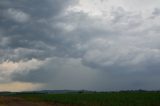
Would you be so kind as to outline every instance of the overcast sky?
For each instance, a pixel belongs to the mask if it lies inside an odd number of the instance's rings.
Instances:
[[[82,89],[103,91],[118,90],[146,89],[147,90],[160,90],[160,83],[159,85],[160,77],[160,0],[0,0],[0,90],[18,91],[29,90],[54,89],[67,89],[78,90]]]

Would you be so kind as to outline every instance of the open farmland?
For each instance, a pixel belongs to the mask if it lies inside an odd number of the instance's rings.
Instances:
[[[55,94],[33,94],[19,94],[1,97],[0,103],[2,104],[0,106],[22,106],[20,105],[27,106],[160,106],[160,93],[158,92],[111,92],[107,93],[73,93]]]

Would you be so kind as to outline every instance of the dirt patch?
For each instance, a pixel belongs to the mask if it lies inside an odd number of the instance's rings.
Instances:
[[[16,97],[1,96],[0,99],[0,106],[72,106],[74,105],[70,105],[66,104],[67,105],[63,104],[51,103],[41,102],[37,102],[27,101],[22,98]]]

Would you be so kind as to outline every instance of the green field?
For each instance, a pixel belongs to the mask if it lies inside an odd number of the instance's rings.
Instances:
[[[21,97],[28,101],[36,102],[39,101],[50,102],[64,104],[69,104],[70,106],[74,105],[72,106],[160,106],[160,93],[158,92],[111,92],[109,93],[73,93],[55,94],[23,94],[13,95],[16,96]]]

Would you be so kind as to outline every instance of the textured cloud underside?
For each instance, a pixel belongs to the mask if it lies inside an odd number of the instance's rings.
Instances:
[[[159,0],[152,1],[150,0],[133,1],[129,0],[105,0],[67,0],[69,1],[61,0],[37,0],[39,1],[31,0],[30,1],[24,0],[0,0],[0,63],[0,82],[5,83],[17,81],[21,82],[38,83],[42,83],[46,84],[46,88],[57,89],[89,89],[102,90],[135,89],[158,89],[160,86],[157,85],[160,77],[159,69],[160,59],[160,34],[160,17]]]

